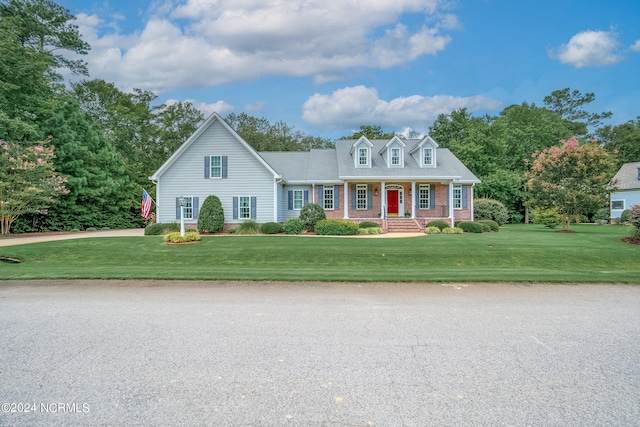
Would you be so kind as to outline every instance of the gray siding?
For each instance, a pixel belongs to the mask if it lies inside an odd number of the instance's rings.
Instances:
[[[257,197],[256,221],[261,223],[274,221],[274,176],[231,134],[223,126],[220,122],[216,121],[205,130],[167,170],[159,177],[157,198],[158,222],[176,222],[175,198],[181,196],[199,197],[200,207],[208,195],[216,195],[221,201],[224,209],[225,223],[242,222],[233,218],[233,197],[242,196]],[[204,179],[204,157],[212,155],[228,156],[227,179]],[[193,224],[197,223],[197,219],[184,222]]]
[[[282,215],[282,222],[290,218],[296,218],[299,216],[300,210],[289,210],[289,196],[288,192],[290,191],[299,190],[308,191],[308,203],[312,202],[312,185],[291,185],[283,187],[281,201],[279,211]]]

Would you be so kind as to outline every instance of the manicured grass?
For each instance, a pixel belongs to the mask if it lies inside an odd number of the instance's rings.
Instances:
[[[640,246],[621,243],[621,238],[630,235],[631,227],[584,225],[570,227],[577,233],[560,233],[533,225],[509,225],[495,233],[452,235],[429,235],[413,238],[350,238],[283,236],[203,236],[201,243],[181,246],[165,246],[160,236],[79,239],[0,248],[0,256],[22,259],[20,264],[0,263],[0,279],[165,279],[340,281],[407,281],[430,282],[453,281],[640,283]]]

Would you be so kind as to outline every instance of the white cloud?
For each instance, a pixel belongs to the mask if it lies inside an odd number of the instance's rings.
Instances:
[[[266,103],[263,101],[256,101],[258,102],[253,102],[255,103],[245,105],[245,110],[250,111],[256,111],[263,110],[265,107]]]
[[[318,83],[333,79],[356,67],[381,68],[400,66],[426,55],[433,55],[446,48],[452,37],[442,32],[459,26],[456,15],[440,12],[447,4],[442,0],[378,0],[374,2],[321,0],[311,2],[248,0],[189,0],[176,7],[171,1],[158,2],[149,10],[153,15],[138,32],[123,35],[101,17],[79,14],[77,22],[84,39],[93,46],[87,58],[93,77],[119,82],[124,85],[160,92],[168,88],[195,88],[269,76],[310,76]],[[406,14],[422,14],[425,22],[410,27],[402,21]]]
[[[444,95],[432,96],[413,95],[408,97],[400,97],[387,101],[380,99],[376,89],[363,86],[341,88],[330,95],[316,94],[310,97],[303,105],[303,119],[309,123],[322,127],[343,128],[351,128],[363,125],[371,125],[390,126],[396,129],[403,129],[407,126],[419,132],[425,132],[430,124],[441,114],[448,114],[453,110],[465,107],[471,111],[486,110],[496,110],[502,107],[500,102],[483,96],[457,97]]]
[[[640,52],[640,40],[636,40],[636,42],[632,45],[630,46],[630,50],[632,50],[634,52]]]
[[[209,116],[215,112],[222,116],[226,115],[234,110],[234,106],[227,103],[223,101],[218,101],[214,103],[206,103],[202,102],[192,99],[186,99],[180,102],[189,102],[197,109],[202,112],[205,117]],[[172,105],[177,103],[181,101],[174,99],[167,99],[164,103],[168,105]]]
[[[557,53],[552,51],[549,53],[551,57],[556,57],[563,63],[571,65],[577,68],[595,66],[607,66],[612,65],[620,61],[623,57],[618,52],[619,43],[616,38],[616,36],[613,32],[597,31],[583,31],[573,36],[567,44],[559,47]]]

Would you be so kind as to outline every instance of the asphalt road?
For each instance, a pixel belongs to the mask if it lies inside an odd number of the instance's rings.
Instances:
[[[640,426],[640,286],[605,285],[408,284],[61,281],[0,281],[0,425],[291,426]]]

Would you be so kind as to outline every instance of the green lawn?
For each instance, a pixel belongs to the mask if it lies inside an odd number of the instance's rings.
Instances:
[[[408,281],[431,282],[454,281],[525,282],[577,282],[640,283],[640,246],[621,243],[621,238],[630,235],[631,227],[584,225],[570,227],[577,233],[568,234],[555,232],[536,225],[512,225],[501,228],[499,233],[453,235],[429,235],[413,238],[349,238],[282,236],[204,236],[200,243],[180,246],[165,246],[159,236],[108,238],[91,238],[5,247],[0,248],[0,256],[22,259],[20,264],[0,263],[0,279],[198,279],[221,280],[382,281]]]

